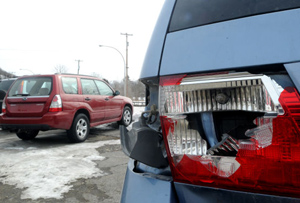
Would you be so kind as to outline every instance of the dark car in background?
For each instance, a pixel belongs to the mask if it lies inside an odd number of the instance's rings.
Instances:
[[[133,123],[131,129],[120,125],[121,141],[124,153],[130,157],[124,183],[121,202],[268,202],[300,202],[300,36],[300,1],[290,0],[243,0],[220,0],[206,1],[166,0],[151,39],[139,80],[145,84],[148,101],[145,111],[137,122]]]
[[[15,131],[17,136],[21,139],[26,140],[34,139],[38,135],[39,131],[44,131],[54,129],[65,129],[71,142],[82,142],[86,140],[89,134],[90,128],[101,124],[116,122],[127,126],[132,122],[133,105],[131,99],[120,95],[119,91],[115,90],[105,81],[96,77],[80,75],[64,74],[53,74],[51,75],[35,75],[19,77],[11,87],[7,93],[2,105],[2,113],[0,116],[0,124],[1,128],[6,130]]]
[[[2,106],[2,103],[5,96],[8,90],[12,84],[16,79],[17,78],[8,78],[6,79],[2,79],[0,82],[0,106]],[[2,109],[1,107],[0,113],[2,113]]]

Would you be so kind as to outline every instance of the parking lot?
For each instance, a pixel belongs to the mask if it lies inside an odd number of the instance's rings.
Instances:
[[[66,136],[66,132],[61,130],[49,131],[40,133],[37,138],[31,141],[22,141],[13,133],[6,131],[0,131],[0,202],[70,202],[74,203],[79,202],[119,202],[128,159],[121,150],[118,126],[115,124],[110,124],[91,129],[90,136],[86,142],[77,144],[70,144]]]

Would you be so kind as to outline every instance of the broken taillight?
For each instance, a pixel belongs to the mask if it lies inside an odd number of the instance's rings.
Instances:
[[[55,95],[52,100],[49,110],[49,112],[57,112],[62,111],[62,101],[60,95]]]
[[[199,76],[195,77],[183,76],[173,80],[168,77],[166,82],[165,78],[161,77],[159,107],[163,133],[170,164],[174,181],[204,186],[287,196],[300,197],[300,132],[299,128],[300,122],[300,98],[296,89],[289,87],[283,88],[266,75],[254,75],[246,73],[235,73],[230,74]]]

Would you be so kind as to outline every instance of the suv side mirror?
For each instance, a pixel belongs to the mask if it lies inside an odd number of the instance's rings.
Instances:
[[[120,95],[120,93],[117,89],[114,93],[114,96]]]

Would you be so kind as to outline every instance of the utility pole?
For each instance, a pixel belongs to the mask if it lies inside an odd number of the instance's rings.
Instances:
[[[79,74],[80,66],[80,62],[82,62],[82,60],[74,60],[78,62],[78,70],[77,74]]]
[[[128,74],[128,48],[129,44],[128,40],[128,36],[133,36],[133,34],[123,33],[121,33],[121,35],[125,35],[126,37],[126,64],[125,79],[125,88],[126,86],[125,90],[126,88],[125,96],[127,96],[128,92],[128,83],[129,79]]]

